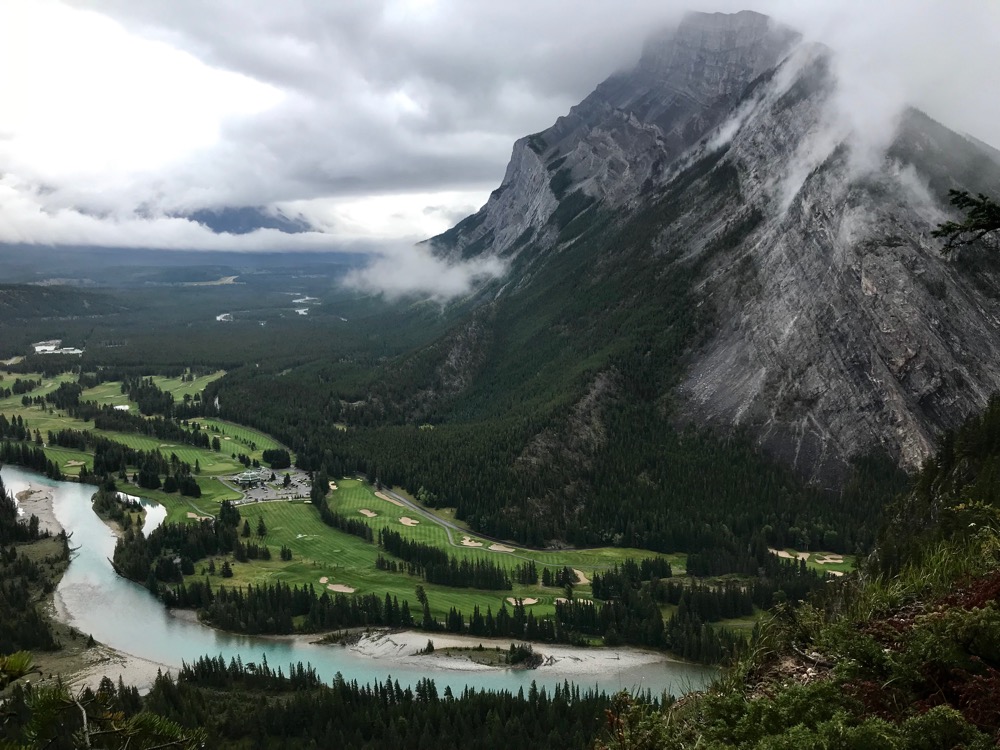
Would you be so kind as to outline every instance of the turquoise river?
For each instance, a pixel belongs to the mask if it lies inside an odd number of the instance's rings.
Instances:
[[[61,617],[80,631],[121,652],[175,667],[204,655],[223,655],[227,660],[238,655],[245,662],[258,662],[265,656],[272,668],[300,662],[311,664],[326,681],[339,672],[346,679],[366,683],[391,677],[405,687],[424,677],[434,678],[440,690],[449,685],[456,694],[466,686],[494,690],[526,690],[532,682],[551,688],[566,681],[610,691],[625,689],[679,694],[703,687],[714,671],[698,665],[667,660],[630,667],[615,666],[628,662],[617,657],[628,650],[601,649],[608,658],[599,660],[592,675],[559,668],[559,663],[534,670],[488,670],[468,671],[395,663],[389,658],[375,659],[343,647],[308,643],[306,639],[250,637],[231,634],[173,616],[146,589],[115,574],[109,563],[116,537],[91,509],[92,486],[50,480],[41,475],[4,465],[1,475],[8,491],[16,495],[30,486],[52,490],[54,515],[71,537],[72,561],[56,592]],[[145,531],[159,524],[166,514],[162,506],[149,505]]]

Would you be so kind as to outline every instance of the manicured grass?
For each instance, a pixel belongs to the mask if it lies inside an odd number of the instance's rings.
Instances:
[[[200,474],[212,476],[237,473],[243,470],[243,466],[224,449],[220,452],[179,443],[165,443],[156,438],[149,436],[101,430],[92,430],[96,434],[102,435],[134,449],[147,451],[158,450],[167,458],[176,453],[178,459],[195,467],[196,461],[200,466]]]
[[[237,473],[244,467],[230,455],[234,452],[239,453],[247,452],[241,447],[224,445],[220,452],[179,443],[165,443],[151,436],[94,429],[93,423],[72,418],[62,412],[51,409],[51,405],[41,406],[23,406],[20,401],[21,395],[0,401],[0,413],[9,418],[18,414],[26,422],[31,430],[39,430],[47,442],[47,432],[68,429],[92,432],[138,450],[149,451],[159,449],[167,459],[174,452],[182,462],[189,463],[193,468],[198,461],[202,474],[213,476]],[[32,396],[59,386],[57,381],[46,381],[46,385],[31,392]],[[92,456],[88,455],[88,466],[92,468]],[[78,456],[73,456],[77,460],[84,460]],[[61,448],[52,448],[59,451],[66,450]],[[110,384],[102,384],[102,388]]]
[[[834,571],[844,573],[854,572],[856,565],[856,556],[848,554],[844,554],[822,551],[810,552],[806,562],[807,567],[814,570],[827,572]],[[818,561],[829,556],[842,558],[843,562],[835,562],[821,563]],[[794,559],[801,553],[791,548],[785,548],[784,551],[790,555]]]
[[[172,394],[176,403],[182,402],[185,395],[193,396],[197,393],[201,393],[208,384],[222,377],[226,372],[221,370],[211,374],[198,377],[189,382],[182,381],[181,377],[171,378],[160,376],[152,376],[154,384],[162,390]],[[81,401],[94,401],[102,405],[123,405],[132,403],[135,410],[134,402],[130,402],[128,395],[121,392],[121,381],[109,381],[83,391]]]
[[[166,522],[188,522],[187,512],[193,512],[203,516],[216,516],[219,511],[219,506],[223,500],[236,500],[243,496],[238,492],[230,489],[216,479],[202,477],[197,480],[202,490],[202,496],[198,498],[183,496],[178,493],[167,493],[157,490],[142,489],[130,484],[119,486],[122,491],[162,503],[167,510]]]
[[[132,410],[137,412],[137,407],[129,399],[127,394],[121,392],[121,381],[112,381],[99,384],[98,386],[84,390],[81,395],[81,401],[93,401],[101,405],[126,405],[132,403]]]
[[[11,388],[17,379],[26,380],[42,381],[42,385],[37,387],[28,394],[31,398],[38,396],[43,396],[55,390],[62,382],[75,382],[76,376],[71,373],[64,373],[53,378],[47,378],[38,373],[23,374],[0,371],[0,384],[4,389]],[[21,400],[24,394],[13,394],[8,398],[0,399],[0,414],[13,407],[22,408]]]
[[[47,458],[57,463],[64,476],[77,477],[80,472],[81,466],[77,465],[66,465],[69,463],[83,462],[90,471],[93,467],[93,457],[87,453],[73,449],[54,446],[51,447],[47,446],[43,449]]]
[[[488,557],[495,561],[511,560],[509,567],[530,558],[538,564],[556,568],[567,566],[581,570],[589,577],[594,570],[605,570],[630,558],[637,560],[646,557],[664,557],[669,560],[676,573],[685,572],[686,555],[677,554],[665,555],[646,550],[612,547],[543,551],[527,550],[514,544],[506,545],[515,548],[515,553],[495,552],[488,549],[493,542],[477,536],[474,532],[452,532],[453,540],[459,545],[465,535],[484,546],[477,548],[448,546],[447,534],[442,527],[423,516],[416,516],[412,510],[400,507],[376,497],[372,489],[359,480],[345,479],[337,481],[339,489],[328,497],[331,506],[348,515],[351,510],[361,518],[360,507],[381,514],[378,518],[366,520],[375,530],[386,525],[416,540],[445,547],[457,557]],[[454,520],[454,509],[424,509],[428,512],[448,520]],[[417,527],[406,527],[397,520],[404,516],[420,521]],[[400,491],[403,496],[412,499],[412,495]],[[379,523],[384,518],[389,519],[390,523]],[[464,529],[466,524],[459,523]]]
[[[193,380],[185,382],[179,377],[169,378],[161,376],[153,376],[153,383],[162,390],[170,393],[174,396],[175,402],[182,402],[185,395],[189,395],[193,397],[195,393],[201,393],[207,385],[227,374],[223,369],[207,375],[197,376]]]
[[[10,419],[15,416],[20,416],[34,436],[35,429],[40,432],[44,441],[48,440],[48,430],[57,431],[62,429],[93,430],[93,424],[72,418],[52,408],[50,404],[43,406],[23,406],[18,395],[16,403],[11,399],[0,401],[0,413]]]
[[[242,585],[281,580],[291,585],[312,584],[319,593],[324,587],[318,579],[326,576],[331,584],[344,584],[355,588],[358,594],[375,593],[382,597],[386,594],[410,601],[411,607],[416,606],[415,586],[424,585],[433,613],[442,619],[451,607],[459,608],[467,617],[477,603],[484,611],[488,607],[498,612],[506,596],[535,597],[541,602],[531,608],[537,615],[554,613],[554,598],[562,595],[562,589],[515,585],[514,591],[489,591],[443,587],[427,584],[419,577],[380,571],[374,565],[379,548],[356,537],[333,530],[323,524],[314,508],[304,502],[269,502],[240,507],[241,514],[255,530],[258,518],[263,518],[269,532],[263,540],[253,537],[252,541],[263,541],[272,550],[273,558],[267,562],[231,563],[235,575],[230,579],[213,576],[213,584]],[[293,549],[293,560],[285,563],[278,558],[278,552],[283,544]],[[197,564],[196,579],[207,566],[207,560]],[[589,597],[589,587],[580,586],[580,595]],[[216,564],[217,570],[222,566],[220,559]]]
[[[321,590],[320,577],[327,577],[330,583],[351,586],[358,594],[371,593],[394,596],[415,603],[415,585],[424,585],[435,616],[443,618],[451,607],[456,607],[468,616],[477,604],[484,612],[488,606],[496,612],[508,596],[539,599],[530,609],[538,616],[555,613],[555,599],[564,595],[562,588],[514,584],[513,591],[488,591],[437,586],[403,573],[389,573],[376,569],[375,560],[381,551],[378,546],[326,526],[313,506],[306,501],[260,503],[240,506],[241,514],[255,530],[258,518],[263,518],[268,531],[263,541],[272,552],[273,560],[233,563],[234,577],[227,580],[218,575],[212,580],[214,584],[247,585],[280,580],[291,585],[311,584]],[[579,569],[589,578],[595,570],[605,570],[629,557],[636,559],[656,555],[644,550],[611,548],[555,551],[535,551],[516,548],[514,553],[490,551],[487,539],[480,548],[451,546],[443,528],[425,516],[377,497],[371,487],[358,480],[339,479],[329,497],[331,507],[346,516],[363,520],[376,532],[385,525],[411,539],[441,547],[456,558],[487,558],[510,569],[528,560],[554,568],[571,567]],[[579,584],[574,589],[577,598],[593,598],[589,584]],[[283,544],[293,550],[293,560],[285,563],[279,559],[278,552]],[[677,569],[683,570],[683,556],[668,556]],[[406,526],[399,522],[403,516],[419,520],[418,526]],[[376,518],[367,519],[358,511],[363,508],[378,513]],[[199,563],[197,577],[208,567],[206,562]],[[463,534],[452,532],[456,543],[460,543]],[[217,560],[216,569],[221,571],[221,560]]]
[[[254,429],[223,420],[212,418],[200,418],[191,422],[198,422],[204,429],[208,429],[210,436],[218,436],[223,444],[223,452],[238,454],[242,453],[262,461],[262,452],[266,450],[284,448],[281,444],[271,437]],[[290,454],[294,463],[294,452]]]
[[[748,635],[762,618],[767,614],[762,610],[755,608],[753,614],[745,617],[735,618],[721,621],[721,625],[733,631],[743,633]]]

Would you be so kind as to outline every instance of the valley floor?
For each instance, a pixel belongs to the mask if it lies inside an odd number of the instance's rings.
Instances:
[[[358,639],[346,645],[330,641],[329,648],[348,648],[355,653],[371,659],[373,675],[382,673],[386,663],[460,672],[510,669],[506,665],[491,666],[478,662],[468,653],[480,647],[490,651],[507,649],[511,644],[510,639],[495,639],[411,630],[370,629],[356,634]],[[179,664],[165,664],[134,655],[100,644],[86,648],[81,635],[80,643],[51,654],[39,653],[36,660],[41,670],[43,682],[58,679],[75,690],[87,687],[96,689],[104,677],[146,690],[152,685],[159,672],[176,674]],[[631,669],[642,666],[684,662],[663,653],[632,648],[580,648],[551,644],[531,644],[543,662],[536,670],[542,680],[549,669],[586,681],[587,676]],[[305,644],[323,643],[326,634],[303,634],[288,636],[262,636],[269,639],[295,641]],[[61,607],[57,592],[50,612],[56,621],[67,627],[65,610]],[[197,623],[197,614],[191,610],[171,610],[172,617]],[[423,653],[429,641],[434,642],[435,652]]]
[[[376,630],[367,632],[354,644],[349,646],[353,651],[376,660],[387,660],[414,665],[426,664],[455,670],[472,671],[508,668],[489,666],[475,661],[466,654],[445,651],[441,654],[441,649],[456,649],[471,650],[483,645],[484,649],[509,648],[511,639],[486,638],[420,631],[400,631]],[[544,643],[532,645],[536,653],[542,656],[542,664],[536,670],[541,673],[548,669],[557,668],[560,673],[569,673],[585,679],[586,675],[629,669],[638,666],[671,662],[683,663],[662,653],[632,648],[577,648],[569,646]],[[435,650],[430,654],[422,652],[431,641]],[[300,636],[314,641],[316,637]]]

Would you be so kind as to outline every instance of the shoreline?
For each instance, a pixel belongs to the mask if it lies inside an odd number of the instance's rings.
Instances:
[[[47,531],[54,536],[65,531],[55,517],[53,505],[53,495],[51,489],[43,487],[36,487],[29,483],[28,488],[15,495],[15,501],[25,520],[27,520],[33,515],[39,519],[39,529]]]
[[[532,649],[544,659],[541,665],[533,669],[514,666],[482,664],[474,660],[468,652],[448,653],[445,649],[508,649],[511,643],[523,643],[527,641],[418,631],[377,628],[358,631],[359,637],[354,643],[322,642],[324,637],[341,631],[325,633],[251,636],[255,638],[328,648],[344,648],[371,662],[374,675],[385,664],[424,668],[431,679],[440,679],[446,673],[494,672],[515,671],[537,673],[542,681],[554,673],[581,686],[587,684],[589,676],[659,664],[693,664],[664,653],[630,647],[614,648],[581,648],[557,644],[531,643]],[[159,673],[177,675],[179,667],[154,661],[99,643],[81,653],[53,654],[40,665],[45,672],[61,673],[65,683],[75,689],[96,689],[104,676],[116,682],[120,679],[144,692],[151,687]],[[198,622],[195,611],[171,609],[168,615],[187,622]],[[64,618],[65,613],[55,596],[54,615],[59,621],[72,627]],[[435,652],[428,654],[422,652],[429,640],[434,642]]]
[[[689,663],[662,652],[644,650],[632,647],[613,648],[601,647],[582,648],[561,644],[530,642],[523,639],[494,638],[410,630],[376,629],[365,631],[356,643],[346,646],[358,655],[377,661],[388,660],[398,663],[456,671],[498,671],[511,670],[536,672],[543,675],[554,672],[580,678],[610,670],[626,670],[647,665],[673,663]],[[475,661],[466,654],[440,653],[439,649],[477,649],[480,645],[485,649],[508,649],[512,643],[528,643],[543,660],[540,666],[527,670],[506,665],[486,665]],[[436,651],[429,654],[421,653],[429,641],[433,642]]]
[[[92,647],[82,647],[76,644],[64,646],[62,650],[54,652],[35,652],[35,661],[42,671],[50,673],[49,679],[57,675],[68,686],[75,691],[88,687],[95,691],[105,676],[116,682],[120,678],[124,684],[134,686],[143,694],[151,688],[158,674],[171,674],[176,677],[179,667],[159,662],[123,651],[97,641]],[[57,587],[46,606],[46,616],[83,639],[88,636],[78,630],[70,618]]]
[[[529,643],[523,639],[491,638],[436,632],[382,628],[354,629],[347,630],[359,635],[353,643],[322,642],[325,637],[346,631],[336,630],[318,633],[252,636],[266,640],[287,641],[315,647],[348,648],[353,654],[371,662],[374,670],[385,662],[423,668],[431,672],[525,671],[523,667],[482,664],[471,658],[468,652],[449,652],[445,649],[508,649],[511,643]],[[65,683],[76,689],[96,688],[105,675],[116,682],[118,678],[143,690],[151,686],[160,672],[176,674],[179,665],[173,666],[122,651],[99,642],[92,647],[37,655],[40,668],[51,676],[60,673]],[[533,649],[544,661],[533,670],[543,679],[554,672],[573,681],[586,682],[588,676],[658,664],[689,664],[662,652],[644,650],[632,647],[613,648],[601,647],[582,648],[561,644],[530,642]],[[41,527],[56,535],[64,530],[54,515],[54,496],[49,488],[29,484],[27,489],[16,494],[18,507],[25,516],[37,515]],[[51,617],[65,627],[75,628],[56,588],[52,595],[48,609]],[[216,630],[199,621],[195,610],[167,609],[168,616]],[[116,537],[123,531],[116,522],[100,518]],[[429,654],[420,652],[433,640],[435,651]]]
[[[385,660],[400,664],[419,665],[452,671],[484,671],[525,670],[519,667],[485,665],[474,661],[464,654],[442,653],[442,649],[508,649],[511,644],[528,643],[544,662],[532,671],[555,671],[572,675],[592,674],[603,669],[626,669],[659,663],[694,664],[664,652],[631,647],[581,647],[543,642],[532,642],[525,639],[486,637],[414,630],[401,630],[384,627],[368,627],[310,633],[254,635],[250,637],[335,648],[345,648],[374,662]],[[168,609],[169,616],[215,629],[199,620],[195,609]],[[324,640],[328,635],[353,634],[358,636],[357,640],[345,643]],[[423,653],[428,641],[434,642],[435,651],[429,654]]]

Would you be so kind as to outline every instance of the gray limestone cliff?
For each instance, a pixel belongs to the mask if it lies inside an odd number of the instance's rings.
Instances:
[[[659,205],[661,223],[651,250],[664,275],[698,264],[694,294],[712,321],[686,359],[684,373],[667,396],[680,421],[746,430],[765,449],[813,480],[835,482],[852,456],[879,450],[912,469],[931,453],[937,435],[983,407],[1000,386],[1000,263],[974,247],[947,258],[929,232],[948,214],[947,189],[960,188],[1000,195],[1000,165],[993,149],[909,109],[872,147],[838,115],[837,83],[830,49],[801,43],[796,33],[757,13],[689,14],[678,27],[652,36],[634,69],[613,75],[549,129],[517,141],[502,184],[479,212],[430,242],[446,258],[485,255],[531,259],[512,265],[518,284],[531,283],[531,267],[543,264],[574,238],[564,231],[568,223],[598,212],[623,220]]]

